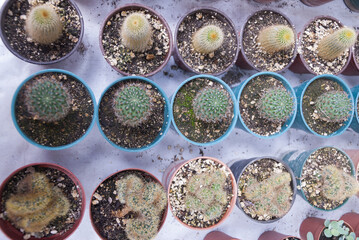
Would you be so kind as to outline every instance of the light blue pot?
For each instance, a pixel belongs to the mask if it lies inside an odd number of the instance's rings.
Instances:
[[[218,78],[210,75],[196,75],[187,79],[179,85],[174,93],[171,98],[171,107],[173,111],[173,109],[174,99],[178,92],[182,87],[184,85],[188,82],[199,78],[205,78],[220,83],[229,93],[234,105],[234,111],[233,115],[234,115],[231,123],[226,132],[220,137],[214,140],[214,141],[203,143],[196,142],[189,139],[181,133],[177,126],[173,117],[173,113],[171,110],[171,117],[173,125],[173,127],[179,135],[185,139],[192,144],[200,146],[209,146],[214,145],[224,140],[231,132],[235,126],[236,124],[238,111],[238,107],[236,103],[235,95],[231,89],[225,82]]]
[[[122,81],[133,80],[140,80],[148,83],[158,89],[162,96],[165,100],[164,119],[164,122],[162,126],[161,130],[158,135],[154,140],[153,142],[148,145],[144,146],[140,148],[126,148],[118,145],[111,141],[105,134],[102,129],[99,120],[99,116],[97,119],[97,124],[100,131],[103,137],[113,146],[124,151],[131,152],[138,152],[147,150],[151,148],[160,142],[166,134],[167,133],[171,123],[170,106],[168,98],[165,93],[160,86],[151,80],[147,78],[139,76],[129,76],[118,79],[107,87],[102,94],[99,101],[96,111],[97,115],[99,112],[99,107],[102,99],[105,93],[113,86],[118,83]]]
[[[351,128],[357,132],[359,132],[359,121],[358,110],[358,105],[359,91],[359,85],[351,89],[352,95],[353,93],[354,103],[354,111],[355,113],[353,117],[352,121],[350,125],[350,129]]]
[[[92,91],[88,85],[81,78],[74,74],[68,71],[59,69],[47,69],[35,73],[26,78],[19,86],[16,90],[13,97],[12,101],[11,112],[13,122],[17,130],[23,138],[24,138],[30,143],[40,148],[48,150],[60,150],[65,149],[71,147],[79,142],[85,138],[91,130],[94,124],[97,117],[96,111],[95,110],[96,106],[96,102],[95,97]],[[68,75],[82,83],[86,88],[90,95],[93,102],[94,107],[93,116],[92,122],[86,131],[80,138],[73,142],[69,144],[55,147],[41,145],[28,137],[20,128],[16,120],[15,113],[15,105],[18,94],[21,89],[26,82],[32,79],[36,76],[45,73],[50,73],[48,72],[52,72],[64,74]]]

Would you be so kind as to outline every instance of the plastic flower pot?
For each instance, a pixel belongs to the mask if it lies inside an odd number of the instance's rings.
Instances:
[[[193,72],[197,74],[209,74],[217,76],[222,74],[228,71],[234,64],[238,56],[239,48],[240,50],[238,35],[237,35],[235,26],[231,19],[224,13],[217,9],[209,7],[203,8],[196,8],[191,10],[181,17],[177,24],[176,29],[174,35],[174,43],[173,56],[176,64],[182,69],[186,71]],[[230,31],[233,31],[234,35],[234,40],[232,44],[233,49],[234,53],[231,52],[230,54],[233,55],[232,61],[221,69],[210,72],[209,70],[202,70],[199,65],[196,69],[188,64],[181,53],[178,46],[179,42],[178,43],[178,38],[180,26],[184,21],[187,17],[198,14],[196,13],[210,14],[214,16],[221,22],[225,23],[226,25],[230,27]],[[217,49],[215,53],[223,50]],[[202,68],[206,62],[202,62]],[[190,43],[191,47],[192,49],[192,43]],[[204,26],[207,23],[203,23]],[[224,48],[223,51],[227,51]],[[226,38],[223,40],[226,41]],[[225,54],[229,55],[229,53]],[[216,56],[213,57],[216,58]]]
[[[357,0],[344,0],[344,2],[348,8],[352,11],[357,12],[359,12],[359,1]]]
[[[174,129],[175,129],[178,134],[192,144],[202,146],[207,146],[214,145],[220,142],[226,138],[231,132],[235,126],[237,120],[238,108],[236,101],[235,95],[233,93],[231,89],[225,82],[218,78],[213,76],[207,75],[196,75],[189,78],[180,84],[172,96],[171,103],[171,117]],[[176,124],[176,119],[174,117],[175,106],[175,101],[178,94],[184,86],[185,85],[192,81],[196,81],[196,79],[205,79],[220,85],[228,92],[233,103],[233,116],[231,121],[228,127],[221,136],[220,136],[214,140],[206,142],[199,142],[191,139],[185,135],[185,133],[180,130],[177,123]],[[191,106],[193,109],[192,105],[191,103]]]
[[[144,5],[135,3],[130,3],[132,4],[127,4],[112,11],[106,18],[101,27],[99,38],[100,48],[103,55],[109,65],[115,70],[123,75],[127,76],[132,75],[138,75],[142,76],[147,77],[151,76],[161,71],[168,62],[171,56],[172,52],[173,45],[172,34],[169,26],[165,19],[156,11]],[[161,51],[167,51],[163,59],[156,64],[156,67],[152,67],[152,68],[145,71],[141,71],[140,69],[125,69],[129,66],[136,64],[133,61],[129,62],[123,61],[127,64],[120,66],[117,64],[119,61],[108,56],[106,54],[112,47],[105,48],[104,44],[108,44],[104,34],[106,27],[113,25],[118,28],[119,23],[112,23],[110,20],[118,14],[124,13],[123,17],[127,15],[126,11],[143,11],[147,14],[149,14],[159,21],[163,26],[165,30],[168,41],[168,45],[163,45]],[[146,55],[145,58],[137,59],[140,61],[145,61],[149,60],[153,61],[157,56],[163,56],[158,54],[159,52],[152,49],[146,50],[142,53]],[[127,48],[123,48],[124,53],[118,52],[117,56],[126,56],[130,58],[139,54],[138,52],[133,52]],[[152,37],[158,37],[164,33],[159,32],[158,25],[153,26],[154,30],[154,34],[158,34]],[[112,46],[122,45],[121,42],[117,42]],[[120,39],[119,35],[113,36],[111,37],[115,38]],[[110,33],[108,34],[112,35],[115,33]]]
[[[105,89],[100,98],[96,111],[99,117],[97,119],[97,124],[103,137],[113,146],[124,151],[131,152],[136,152],[148,150],[160,142],[166,134],[170,126],[171,121],[170,108],[170,104],[168,99],[165,93],[160,86],[151,80],[143,77],[137,76],[127,76],[119,79],[111,84]],[[120,124],[113,113],[107,109],[101,110],[103,105],[104,107],[106,103],[113,98],[113,89],[115,89],[122,84],[124,84],[133,81],[137,81],[141,83],[148,84],[161,96],[164,103],[163,118],[163,123],[161,128],[158,132],[156,136],[153,136],[153,141],[140,147],[131,147],[125,146],[123,142],[116,142],[117,138],[112,136],[112,132],[115,131],[114,128]],[[124,127],[124,129],[140,129],[142,125],[139,125],[134,128]],[[153,129],[153,125],[149,126],[145,126],[148,128],[152,126]],[[149,116],[150,120],[153,116]],[[103,114],[100,112],[103,111]]]
[[[357,37],[357,40],[353,47],[351,48],[352,52],[352,54],[350,60],[350,61],[347,67],[342,73],[342,74],[347,75],[359,75],[359,67],[358,56],[356,56],[356,48],[358,48],[359,46],[359,41],[358,43],[359,37]],[[359,6],[359,0],[358,2],[358,8]],[[358,30],[357,33],[358,35]]]
[[[112,224],[120,225],[122,229],[124,226],[124,222],[114,220],[117,218],[122,218],[122,220],[129,214],[133,213],[136,214],[144,210],[138,210],[130,209],[127,213],[120,217],[113,215],[115,211],[119,211],[128,207],[126,203],[121,202],[117,192],[113,192],[113,189],[117,189],[116,181],[123,178],[129,174],[135,174],[136,176],[140,176],[144,183],[145,184],[154,182],[154,183],[158,184],[166,191],[161,182],[152,174],[142,169],[130,168],[115,172],[102,181],[96,188],[91,196],[91,201],[89,209],[90,220],[93,228],[96,232],[100,239],[105,240],[109,238],[106,234],[110,236],[115,236],[119,239],[129,239],[124,228],[120,233],[116,227],[114,232],[104,232],[108,229],[112,230],[113,228],[106,228]],[[168,204],[159,214],[160,219],[157,231],[157,235],[162,228],[167,216]],[[98,213],[98,211],[103,211],[104,208],[110,212],[106,212],[106,219],[99,220],[95,218],[100,214],[102,217],[102,213]],[[151,205],[150,208],[156,208],[150,203],[141,202],[140,206],[147,206]],[[143,192],[146,190],[142,189],[133,193]],[[139,227],[144,225],[138,224]]]
[[[352,95],[353,93],[354,105],[354,111],[355,113],[351,122],[350,127],[351,128],[357,132],[359,132],[359,120],[358,109],[359,91],[359,85],[351,89]]]
[[[315,81],[319,79],[326,79],[331,80],[339,84],[342,88],[348,95],[351,100],[352,106],[352,110],[354,107],[353,95],[347,84],[340,78],[336,76],[328,74],[324,74],[315,77],[303,83],[299,86],[294,88],[297,97],[298,103],[298,108],[296,117],[295,121],[293,125],[294,128],[303,130],[307,132],[323,138],[327,138],[340,135],[349,127],[351,123],[353,118],[354,112],[353,110],[350,113],[350,115],[347,119],[339,129],[330,134],[325,135],[319,134],[309,127],[309,126],[303,115],[303,98],[309,85]]]
[[[283,85],[287,91],[289,91],[292,97],[295,106],[297,105],[297,101],[295,93],[289,82],[283,76],[276,73],[270,72],[261,72],[253,75],[238,86],[233,89],[235,96],[236,94],[237,102],[236,104],[239,108],[239,104],[242,94],[243,90],[249,82],[259,76],[269,75],[270,76],[280,81]],[[238,127],[255,136],[264,139],[271,139],[279,136],[286,132],[292,125],[293,124],[296,117],[297,111],[296,107],[294,107],[294,109],[289,119],[284,122],[282,126],[280,131],[268,136],[259,134],[254,132],[245,124],[242,116],[240,110],[238,115],[239,117],[239,121],[237,125]]]
[[[288,235],[276,232],[277,231],[267,231],[263,233],[262,233],[258,239],[259,240],[283,240],[289,238],[291,238],[300,239],[291,235]]]
[[[213,231],[209,233],[205,236],[204,240],[239,240],[238,238],[234,238],[222,232],[218,231]]]
[[[225,219],[229,216],[233,209],[235,204],[237,193],[237,188],[235,179],[233,175],[228,166],[219,160],[215,158],[203,156],[204,157],[199,157],[188,160],[181,161],[177,162],[177,161],[168,166],[164,173],[162,181],[164,184],[168,192],[168,197],[169,205],[174,217],[183,225],[191,229],[196,230],[205,230],[212,229],[216,227],[225,221]],[[215,168],[219,167],[226,170],[224,170],[229,177],[232,185],[231,186],[232,193],[230,194],[231,196],[226,212],[220,216],[220,219],[216,218],[211,220],[211,225],[202,226],[202,227],[198,225],[194,226],[184,222],[177,215],[175,209],[179,206],[173,206],[171,199],[171,193],[176,194],[175,191],[170,189],[177,184],[175,180],[179,174],[194,174],[191,170],[194,164],[200,163],[201,164],[205,162],[205,160],[207,165],[214,164],[210,166]],[[197,213],[198,214],[195,216],[204,215],[203,213]],[[198,220],[196,217],[196,220],[194,218],[193,221]],[[216,204],[212,202],[211,204]]]
[[[78,7],[74,1],[72,0],[66,0],[75,10],[77,14],[79,17],[81,28],[80,34],[79,34],[77,43],[74,46],[72,50],[65,55],[57,59],[53,60],[44,61],[40,60],[35,60],[31,58],[28,58],[22,55],[21,54],[18,49],[11,45],[11,43],[9,40],[12,36],[7,34],[6,31],[7,27],[5,24],[5,19],[8,13],[9,9],[12,5],[13,4],[17,2],[17,0],[7,0],[3,5],[0,12],[1,26],[0,36],[4,44],[12,54],[13,54],[20,59],[26,62],[33,63],[31,64],[47,65],[54,64],[64,60],[73,54],[80,45],[81,44],[84,32],[84,23],[82,15]],[[19,13],[25,15],[28,14],[25,12],[23,13]]]
[[[93,93],[89,86],[79,77],[71,72],[59,69],[47,69],[35,73],[31,75],[22,82],[16,90],[12,100],[11,113],[13,122],[20,135],[30,143],[40,148],[48,150],[62,150],[73,146],[85,138],[91,130],[95,122],[96,116],[95,108],[96,104],[96,101]],[[24,89],[32,79],[51,73],[56,74],[62,74],[68,77],[63,83],[70,82],[67,84],[74,84],[75,82],[78,88],[74,94],[69,90],[73,102],[75,102],[77,106],[72,108],[72,111],[65,118],[67,122],[63,128],[59,129],[56,123],[50,123],[42,124],[42,121],[35,118],[28,120],[32,122],[31,126],[35,125],[46,126],[45,135],[34,139],[28,134],[33,131],[23,129],[20,125],[19,121],[30,114],[24,110],[25,114],[20,114],[22,118],[18,118],[18,101],[23,103],[24,99],[19,99],[19,94],[23,95]],[[60,136],[64,134],[64,128],[69,126],[68,122],[71,122],[75,131],[71,134],[67,134],[73,136],[73,137],[71,142],[61,144],[61,143],[55,145],[49,140],[56,136]],[[71,121],[72,114],[78,116],[75,121]],[[84,118],[79,118],[85,114],[89,114]],[[83,101],[87,99],[88,106]],[[45,142],[40,142],[43,138]],[[89,108],[91,112],[87,112]],[[85,107],[89,107],[86,110]],[[51,134],[49,130],[52,130]],[[75,86],[72,87],[74,90]]]
[[[332,1],[334,0],[301,0],[301,2],[308,6],[312,7],[317,6],[319,6]]]
[[[350,157],[353,162],[355,173],[356,176],[358,181],[359,181],[359,150],[355,149],[348,149],[344,151],[346,152],[344,153],[347,153],[349,157]],[[359,193],[357,195],[359,198]]]
[[[70,178],[77,189],[80,201],[81,201],[80,214],[76,220],[71,228],[66,231],[57,233],[46,237],[38,238],[31,236],[28,240],[34,240],[38,239],[45,240],[62,240],[67,238],[77,229],[80,224],[84,214],[85,210],[86,202],[85,193],[83,188],[80,182],[72,172],[65,168],[56,164],[50,163],[34,163],[22,167],[16,170],[5,179],[2,184],[0,188],[0,194],[1,198],[8,183],[12,178],[14,176],[20,172],[32,167],[39,168],[45,168],[54,169],[59,171],[66,175]],[[3,218],[0,218],[0,228],[9,239],[19,240],[24,238],[24,232],[19,230],[12,224],[7,220]],[[1,213],[5,210],[1,208]]]
[[[343,214],[340,219],[341,220],[343,220],[351,226],[354,231],[357,237],[358,235],[359,237],[359,214],[354,212],[350,212]]]

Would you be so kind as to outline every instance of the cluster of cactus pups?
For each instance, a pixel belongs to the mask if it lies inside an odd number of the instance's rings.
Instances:
[[[295,41],[295,35],[291,27],[284,25],[274,25],[261,29],[258,36],[258,42],[263,49],[268,53],[271,54],[290,48],[294,45]]]
[[[356,238],[356,236],[354,232],[350,232],[350,229],[346,226],[345,225],[343,220],[337,221],[335,221],[325,220],[324,225],[325,226],[324,233],[325,237],[329,239],[333,237],[335,237],[339,240],[359,240],[359,237]],[[307,234],[307,240],[314,240],[314,238],[313,233],[309,232]]]
[[[208,54],[212,52],[213,52],[221,47],[224,40],[224,34],[221,28],[215,25],[206,25],[208,26],[204,26],[198,30],[194,33],[192,43],[195,51],[200,52],[198,53]]]
[[[149,240],[154,238],[157,234],[161,219],[161,214],[167,207],[167,199],[166,192],[160,184],[155,182],[147,182],[135,174],[130,174],[116,181],[117,197],[121,204],[125,204],[125,208],[114,214],[118,217],[124,218],[131,211],[135,217],[124,220],[126,224],[125,229],[128,239],[133,240]]]
[[[69,201],[59,188],[50,183],[45,174],[35,172],[28,175],[18,184],[17,193],[11,196],[5,203],[6,215],[17,227],[28,233],[32,233],[41,232],[52,221],[58,217],[65,216],[68,212],[70,207],[70,203]]]

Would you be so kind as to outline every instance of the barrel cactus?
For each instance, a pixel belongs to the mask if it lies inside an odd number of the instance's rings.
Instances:
[[[208,25],[201,28],[194,33],[193,38],[193,46],[195,50],[195,51],[206,54],[213,52],[222,46],[222,45],[224,38],[224,34],[221,28],[215,25]]]
[[[258,41],[261,47],[263,47],[266,52],[270,54],[272,54],[279,51],[287,49],[291,47],[292,47],[295,42],[295,35],[291,27],[284,25],[273,25],[260,30],[258,37]]]
[[[348,95],[345,91],[331,91],[324,93],[318,97],[315,103],[315,108],[319,118],[324,121],[331,122],[342,122],[348,119],[353,108],[352,103]]]

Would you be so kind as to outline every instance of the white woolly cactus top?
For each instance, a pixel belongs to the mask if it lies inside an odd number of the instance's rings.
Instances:
[[[263,29],[259,32],[258,38],[258,42],[264,49],[267,53],[272,54],[279,51],[288,49],[289,48],[294,45],[295,40],[295,36],[293,31],[291,27],[284,25],[273,25]]]
[[[206,54],[213,52],[219,48],[222,44],[224,39],[224,34],[220,27],[213,25],[208,25],[201,28],[196,32],[194,33],[193,38],[193,46],[195,50],[195,51]]]

